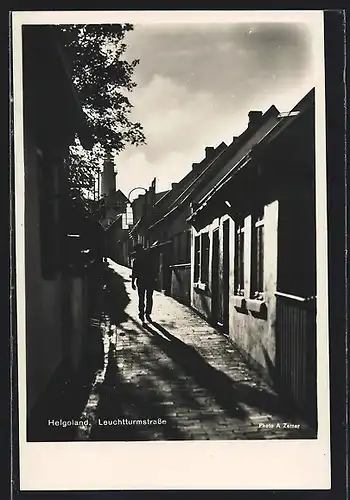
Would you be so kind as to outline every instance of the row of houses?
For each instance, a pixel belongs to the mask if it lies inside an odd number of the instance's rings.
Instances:
[[[145,193],[132,202],[125,196],[124,203],[133,208],[133,220],[131,225],[126,224],[122,209],[106,232],[108,252],[111,258],[126,266],[130,265],[134,244],[141,241],[155,256],[158,272],[158,289],[192,308],[231,340],[251,364],[298,408],[311,425],[316,426],[316,293],[315,158],[315,94],[313,88],[290,112],[280,112],[273,104],[265,113],[254,111],[249,112],[247,128],[229,144],[223,142],[216,147],[206,147],[201,161],[193,164],[188,174],[165,193],[156,193],[156,180]]]

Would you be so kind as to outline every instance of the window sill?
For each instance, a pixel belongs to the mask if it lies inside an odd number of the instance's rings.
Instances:
[[[194,286],[195,290],[206,291],[208,291],[208,285],[204,283],[198,282],[194,284]]]
[[[239,308],[241,309],[245,307],[246,303],[246,300],[244,296],[242,296],[234,295],[232,298],[232,302],[234,306],[234,307]]]
[[[246,306],[248,310],[258,313],[262,313],[266,305],[265,301],[262,299],[246,299]]]

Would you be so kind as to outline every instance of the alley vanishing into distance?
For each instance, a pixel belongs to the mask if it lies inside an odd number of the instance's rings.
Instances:
[[[98,373],[81,419],[89,422],[89,426],[80,426],[77,439],[107,440],[247,439],[300,438],[310,436],[310,432],[303,423],[292,419],[276,395],[246,364],[227,338],[217,332],[191,310],[159,292],[155,292],[152,322],[142,326],[138,318],[137,303],[137,292],[131,289],[130,270],[110,261],[109,272],[114,271],[114,280],[118,276],[119,289],[117,296],[106,300],[101,297],[100,306],[117,312],[117,300],[126,312],[106,317],[102,324],[105,358],[103,369]],[[155,422],[147,426],[146,420]]]
[[[90,349],[100,350],[100,367],[89,382],[84,379],[84,386],[75,385],[70,394],[53,405],[47,402],[50,412],[50,419],[79,419],[80,425],[61,427],[42,423],[47,432],[45,439],[54,441],[75,440],[115,441],[212,439],[221,440],[244,439],[298,439],[314,437],[314,433],[303,422],[292,416],[292,411],[262,379],[248,366],[229,339],[214,329],[189,308],[158,292],[154,291],[154,306],[151,323],[141,324],[138,318],[137,303],[137,292],[131,289],[131,270],[109,260],[102,279],[102,291],[96,295],[94,315],[91,325]],[[99,345],[101,334],[103,342]]]

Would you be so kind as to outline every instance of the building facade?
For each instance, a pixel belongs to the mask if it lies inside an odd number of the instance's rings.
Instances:
[[[198,312],[228,335],[249,361],[298,408],[311,425],[316,426],[316,312],[315,308],[316,290],[315,206],[314,109],[314,91],[310,91],[290,113],[278,115],[276,122],[237,160],[231,163],[231,169],[198,201],[189,220],[193,229],[191,292],[191,304]]]
[[[195,204],[211,186],[215,186],[230,168],[232,164],[245,154],[254,143],[265,134],[277,121],[278,110],[273,106],[265,113],[254,111],[249,112],[249,121],[247,129],[238,137],[233,137],[232,143],[227,146],[223,141],[218,147],[206,147],[204,158],[198,163],[194,163],[190,172],[179,183],[175,184],[167,196],[155,207],[154,218],[149,230],[153,241],[157,241],[161,246],[159,253],[159,281],[161,290],[187,305],[191,305],[191,248],[193,244],[193,236],[187,220]]]
[[[81,222],[68,193],[67,174],[65,166],[69,146],[77,133],[85,148],[91,148],[91,141],[82,110],[70,79],[64,52],[59,33],[54,27],[38,26],[23,26],[23,82],[24,128],[25,216],[25,251],[26,329],[26,390],[28,431],[43,397],[55,381],[63,382],[73,373],[77,372],[83,364],[86,351],[87,313],[87,291],[84,259],[81,251],[84,246],[82,235],[77,233]]]
[[[187,219],[191,213],[191,194],[197,189],[199,179],[209,171],[215,161],[227,147],[225,143],[221,143],[217,148],[210,147],[206,148],[205,155],[201,162],[192,164],[192,168],[186,176],[177,183],[172,183],[172,189],[155,204],[152,216],[148,230],[157,261],[158,275],[158,289],[164,293],[187,305],[190,305],[191,245],[191,232]]]

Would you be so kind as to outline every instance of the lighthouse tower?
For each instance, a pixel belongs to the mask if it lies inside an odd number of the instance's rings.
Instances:
[[[110,153],[108,153],[104,162],[103,170],[101,176],[101,196],[105,195],[107,196],[113,194],[116,190],[116,173],[114,170],[114,164],[113,159]]]

